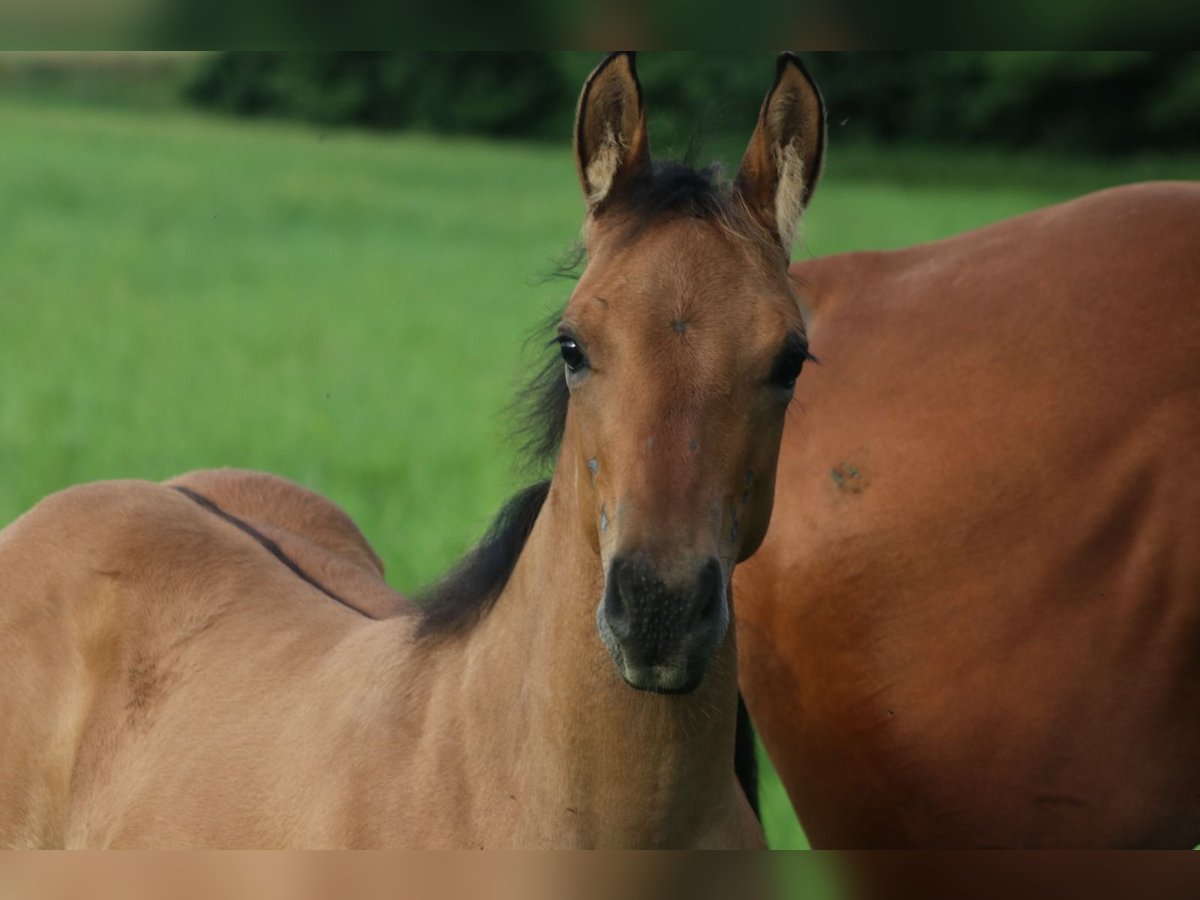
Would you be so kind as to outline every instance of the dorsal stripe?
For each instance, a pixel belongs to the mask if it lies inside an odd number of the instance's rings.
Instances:
[[[275,541],[263,534],[252,525],[224,510],[211,500],[186,487],[176,485],[172,488],[215,516],[233,525],[254,540],[299,578],[306,583],[348,609],[366,618],[374,618],[326,587],[302,569]]]

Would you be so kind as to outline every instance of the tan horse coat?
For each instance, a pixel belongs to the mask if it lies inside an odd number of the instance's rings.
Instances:
[[[49,497],[0,534],[0,845],[90,847],[761,847],[763,834],[733,773],[738,673],[728,590],[733,567],[756,550],[769,523],[777,456],[789,402],[807,352],[784,249],[816,179],[824,137],[821,99],[796,59],[783,54],[734,185],[678,164],[653,165],[633,55],[615,53],[598,66],[581,93],[575,139],[576,163],[587,204],[587,265],[557,325],[557,350],[539,383],[541,447],[556,462],[552,479],[516,494],[478,548],[416,608],[385,587],[379,560],[347,517],[326,500],[280,479],[240,472],[200,472],[167,486],[135,481],[83,485]]]
[[[743,844],[758,830],[732,775],[732,724],[707,714],[708,697],[646,698],[620,683],[593,632],[586,639],[596,652],[569,660],[583,685],[598,677],[612,687],[573,707],[580,721],[540,722],[525,695],[539,685],[498,673],[537,666],[539,653],[580,646],[567,638],[565,623],[531,621],[527,609],[501,604],[467,639],[415,642],[416,609],[382,584],[374,553],[341,510],[309,491],[272,476],[229,470],[197,473],[174,481],[216,499],[273,538],[326,588],[389,620],[369,620],[302,582],[256,540],[173,489],[145,482],[108,482],[77,487],[50,497],[0,534],[0,658],[3,662],[0,713],[8,739],[0,743],[0,846],[355,847],[588,845],[617,833],[642,834],[634,843]],[[694,771],[668,752],[639,777],[620,742],[640,719],[648,735],[675,721],[678,710],[702,744],[708,727],[725,730],[729,752],[703,764],[723,771]],[[545,514],[513,579],[515,592],[542,578],[534,568],[563,561],[535,548],[571,523]],[[659,816],[678,779],[698,778],[696,815],[672,826]],[[593,797],[596,780],[623,786],[641,782],[642,802],[600,812]],[[710,785],[738,815],[704,824]],[[556,740],[575,745],[568,759]],[[626,727],[604,729],[607,716]],[[615,826],[608,814],[630,819]]]

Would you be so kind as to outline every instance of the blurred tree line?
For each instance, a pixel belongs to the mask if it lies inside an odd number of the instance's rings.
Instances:
[[[1200,148],[1200,53],[1192,51],[899,51],[803,54],[823,93],[840,140],[941,143],[1115,154],[1143,149]],[[235,52],[218,53],[205,61],[185,90],[196,104],[240,114],[295,118],[321,124],[542,139],[568,136],[577,90],[599,55],[573,52]],[[708,136],[747,136],[773,72],[773,53],[674,52],[642,54],[638,61],[654,131],[673,135],[678,145],[698,128]]]

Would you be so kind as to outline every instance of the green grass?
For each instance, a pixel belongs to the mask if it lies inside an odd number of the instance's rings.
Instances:
[[[77,482],[116,477],[160,479],[196,467],[237,466],[276,471],[321,491],[350,511],[385,559],[393,585],[408,592],[429,581],[478,536],[496,508],[519,484],[503,411],[531,358],[521,347],[529,329],[565,301],[570,283],[537,281],[579,232],[581,207],[568,146],[537,146],[321,132],[301,127],[222,121],[168,109],[83,108],[11,97],[0,100],[0,416],[0,522],[6,522],[48,493]],[[1200,161],[1147,159],[1123,165],[840,147],[835,144],[806,229],[808,253],[897,246],[949,234],[1098,187],[1138,177],[1200,177]],[[775,846],[805,846],[779,782],[766,777],[763,814]]]

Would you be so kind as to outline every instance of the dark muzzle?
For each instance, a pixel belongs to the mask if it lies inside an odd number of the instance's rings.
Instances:
[[[637,689],[661,693],[684,693],[695,689],[700,683],[712,657],[728,630],[729,618],[725,579],[718,559],[710,558],[681,584],[664,581],[656,567],[643,555],[615,556],[608,569],[604,594],[597,617],[601,637],[625,681]]]

